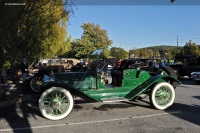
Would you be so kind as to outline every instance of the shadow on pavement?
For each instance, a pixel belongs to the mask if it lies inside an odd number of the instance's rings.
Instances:
[[[192,96],[195,98],[200,100],[200,96]]]
[[[182,84],[185,85],[197,85],[195,81],[187,77],[183,77],[178,80],[181,81]]]
[[[32,131],[31,126],[29,121],[29,117],[33,118],[36,120],[38,119],[35,117],[40,115],[40,114],[37,108],[33,107],[37,104],[34,100],[37,96],[28,91],[21,93],[21,84],[11,84],[13,85],[4,86],[4,88],[2,88],[4,92],[4,96],[2,100],[0,102],[9,102],[10,100],[14,101],[16,101],[11,104],[9,104],[6,106],[0,108],[0,120],[2,120],[1,123],[0,128],[0,132],[4,132],[23,133],[32,133]],[[30,101],[31,104],[29,104],[29,101],[24,102],[19,100],[18,101],[17,98],[27,96],[32,96],[28,99],[32,99]],[[36,104],[34,106],[30,105],[32,104]],[[7,127],[7,129],[6,129],[2,127]],[[6,121],[3,123],[4,119]],[[5,124],[5,125],[2,124],[6,123]],[[26,94],[29,93],[31,94]]]
[[[1,129],[0,131],[2,131],[4,130],[8,132],[20,133],[24,132],[25,133],[32,133],[31,126],[28,119],[30,117],[35,118],[33,119],[37,120],[36,115],[40,115],[39,114],[38,110],[33,108],[27,104],[25,103],[18,103],[16,104],[1,108],[0,113],[0,119],[2,119],[6,120],[6,123],[4,124],[8,123],[10,128],[11,129]],[[1,126],[3,126],[2,124]]]
[[[174,103],[171,108],[167,109],[170,110],[174,109],[173,110],[181,111],[181,113],[175,113],[170,115],[173,115],[179,118],[194,124],[199,125],[200,125],[200,114],[199,116],[200,110],[200,106],[198,105],[188,105],[180,103]]]
[[[132,105],[128,105],[121,103],[123,104],[104,104],[99,107],[93,107],[93,109],[101,111],[106,111],[110,109],[114,109],[118,108],[122,109],[120,108],[129,108],[134,106]]]

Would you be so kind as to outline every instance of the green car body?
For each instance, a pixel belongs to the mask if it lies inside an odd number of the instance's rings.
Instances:
[[[84,98],[88,97],[98,102],[103,102],[106,98],[107,100],[118,99],[127,99],[131,100],[143,93],[146,93],[150,91],[156,83],[163,82],[168,82],[173,83],[173,87],[176,88],[180,83],[178,80],[170,76],[163,76],[159,75],[155,76],[151,76],[147,71],[144,71],[140,72],[139,76],[136,78],[137,69],[128,69],[123,72],[124,76],[121,87],[113,86],[101,83],[101,75],[99,71],[99,73],[89,72],[84,72],[58,73],[51,76],[55,79],[55,81],[45,82],[42,87],[47,89],[53,86],[62,87],[66,89],[72,93],[72,95],[77,96]]]
[[[39,103],[40,111],[42,112],[43,116],[49,119],[53,120],[57,120],[65,118],[71,111],[73,107],[70,105],[74,103],[71,97],[78,96],[84,99],[90,99],[90,101],[100,102],[104,102],[123,101],[132,100],[138,98],[143,95],[149,95],[151,103],[153,104],[155,108],[163,110],[171,106],[174,100],[175,96],[174,90],[177,86],[181,84],[178,80],[173,77],[169,75],[162,75],[152,76],[146,71],[141,71],[137,69],[127,69],[120,71],[122,76],[116,80],[121,83],[120,85],[116,85],[106,84],[105,79],[104,72],[100,71],[101,70],[95,68],[93,71],[89,69],[84,72],[69,72],[52,74],[49,81],[42,84],[42,94],[40,98]],[[115,80],[113,77],[112,80]]]

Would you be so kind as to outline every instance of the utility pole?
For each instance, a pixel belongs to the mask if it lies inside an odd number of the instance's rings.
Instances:
[[[177,36],[177,49],[178,47],[178,34]]]

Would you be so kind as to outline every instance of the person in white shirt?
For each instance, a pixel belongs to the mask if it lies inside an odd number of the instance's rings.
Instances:
[[[45,68],[47,65],[48,61],[45,57],[42,62],[42,64]]]

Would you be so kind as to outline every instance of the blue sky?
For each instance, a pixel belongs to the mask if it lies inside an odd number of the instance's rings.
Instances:
[[[191,40],[199,44],[200,44],[200,5],[180,5],[170,4],[168,5],[130,5],[132,6],[124,5],[77,5],[73,15],[70,16],[68,27],[68,34],[72,36],[72,40],[76,38],[80,38],[83,32],[83,31],[80,27],[83,23],[92,22],[100,25],[102,29],[106,29],[109,37],[113,42],[112,47],[121,47],[127,50],[131,49],[162,45],[166,45],[177,46],[177,35],[178,37],[179,46],[184,46],[187,41]]]

